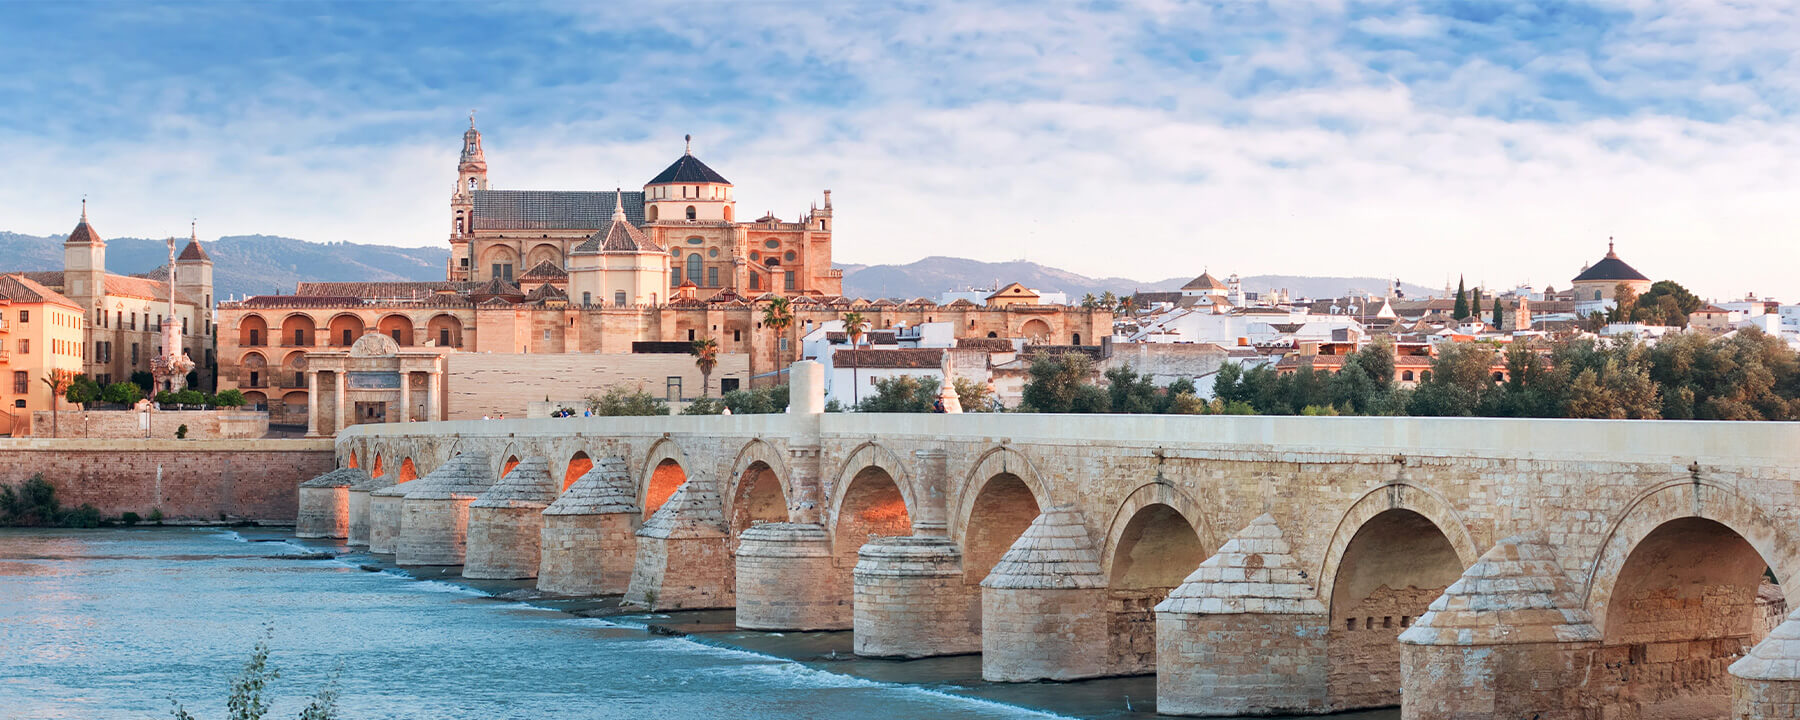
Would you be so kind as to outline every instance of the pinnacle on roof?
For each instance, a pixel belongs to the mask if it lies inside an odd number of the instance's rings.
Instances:
[[[475,125],[474,118],[475,111],[471,109],[469,119],[469,129],[465,131],[464,146],[460,159],[462,163],[484,163],[484,156],[481,145],[481,136]]]
[[[1602,260],[1587,268],[1572,280],[1577,282],[1586,281],[1648,281],[1648,278],[1620,259],[1615,252],[1613,240],[1609,236],[1608,251]]]
[[[682,157],[652,179],[646,185],[691,183],[689,184],[719,184],[730,185],[731,183],[691,154],[691,134],[687,138],[689,144]]]
[[[621,252],[664,252],[663,248],[630,223],[624,211],[623,196],[622,191],[616,190],[615,206],[610,223],[606,229],[590,235],[588,239],[573,249],[570,253]]]
[[[209,256],[204,250],[197,238],[197,222],[191,223],[190,234],[190,241],[179,254],[178,261],[197,262],[212,262]]]
[[[87,214],[86,199],[83,197],[81,217],[78,223],[66,240],[66,244],[95,244],[104,245],[104,240],[93,230],[88,221]]]

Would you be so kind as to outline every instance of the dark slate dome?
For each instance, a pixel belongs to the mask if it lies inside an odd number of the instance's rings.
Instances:
[[[1645,276],[1620,259],[1613,250],[1609,242],[1609,251],[1603,259],[1585,270],[1573,279],[1574,282],[1593,281],[1648,281],[1649,278]]]
[[[670,184],[731,184],[728,180],[690,154],[685,154],[681,158],[653,178],[647,185]]]

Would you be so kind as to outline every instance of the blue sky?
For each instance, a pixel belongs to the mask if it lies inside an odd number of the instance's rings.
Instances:
[[[682,134],[695,134],[695,153],[736,183],[741,213],[790,218],[833,189],[839,261],[902,262],[933,254],[1038,261],[1082,272],[1152,279],[1200,272],[1396,275],[1431,286],[1459,273],[1489,284],[1563,285],[1615,235],[1623,256],[1652,277],[1680,279],[1706,295],[1800,294],[1788,271],[1800,260],[1800,16],[1789,4],[1617,1],[1571,4],[1443,2],[733,3],[0,3],[0,150],[14,182],[0,184],[0,228],[39,234],[68,231],[85,193],[103,234],[153,236],[183,231],[193,216],[206,236],[263,232],[316,240],[441,245],[458,141],[469,109],[478,108],[496,188],[636,188],[680,154]]]

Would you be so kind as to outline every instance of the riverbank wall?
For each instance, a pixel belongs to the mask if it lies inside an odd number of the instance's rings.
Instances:
[[[91,503],[104,517],[117,517],[128,511],[146,517],[155,509],[168,521],[246,520],[269,524],[292,524],[296,517],[298,484],[336,467],[331,440],[281,439],[187,440],[145,439],[0,439],[0,484],[16,485],[40,473],[56,488],[58,501],[67,508]]]

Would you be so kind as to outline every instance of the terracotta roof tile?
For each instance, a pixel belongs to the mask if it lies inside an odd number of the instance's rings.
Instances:
[[[941,367],[943,349],[938,348],[928,349],[906,348],[908,349],[875,349],[837,350],[832,357],[833,366],[847,368],[924,369]]]
[[[78,310],[82,307],[66,297],[31,279],[20,274],[0,275],[0,297],[4,297],[15,303],[47,303],[64,305]]]

